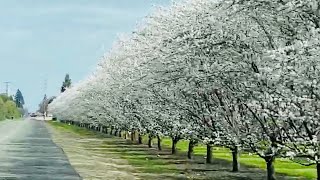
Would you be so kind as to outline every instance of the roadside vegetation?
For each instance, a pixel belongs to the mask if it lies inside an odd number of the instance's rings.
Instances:
[[[16,104],[13,99],[12,97],[9,97],[5,95],[0,95],[0,120],[10,119],[13,118],[17,118],[21,117],[22,110],[16,106]]]

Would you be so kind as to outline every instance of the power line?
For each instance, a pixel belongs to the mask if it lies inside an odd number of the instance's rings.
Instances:
[[[47,89],[48,79],[46,77],[44,80],[43,90],[43,94],[46,94]]]

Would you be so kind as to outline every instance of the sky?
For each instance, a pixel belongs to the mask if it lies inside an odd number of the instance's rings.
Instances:
[[[26,102],[25,106],[31,111],[37,110],[38,105],[43,98],[45,93],[48,96],[58,95],[66,73],[69,73],[73,82],[76,82],[86,77],[90,72],[94,71],[96,65],[105,52],[109,50],[119,34],[124,33],[130,33],[143,18],[152,12],[156,6],[167,6],[170,0],[62,0],[0,0],[0,93],[5,92],[5,86],[4,82],[10,81],[10,94],[14,94],[19,87]]]

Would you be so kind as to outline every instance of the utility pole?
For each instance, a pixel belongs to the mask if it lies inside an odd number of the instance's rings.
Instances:
[[[6,95],[9,96],[9,84],[12,82],[7,81],[9,82],[4,82],[6,85]]]
[[[43,111],[44,121],[46,117],[47,115],[46,104],[47,98],[46,97],[47,85],[48,81],[47,78],[45,78],[44,83],[43,90],[44,98],[42,104]]]
[[[47,88],[48,79],[46,78],[45,77],[44,84],[44,88],[43,86],[44,90],[43,88],[43,94],[46,94]]]

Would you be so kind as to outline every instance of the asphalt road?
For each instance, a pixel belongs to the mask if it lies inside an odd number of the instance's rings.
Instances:
[[[29,180],[58,180],[62,179],[67,180],[76,180],[81,179],[68,160],[62,149],[56,146],[51,139],[43,121],[28,120],[18,121],[14,120],[0,121],[0,180],[5,179],[12,180],[16,179]]]

